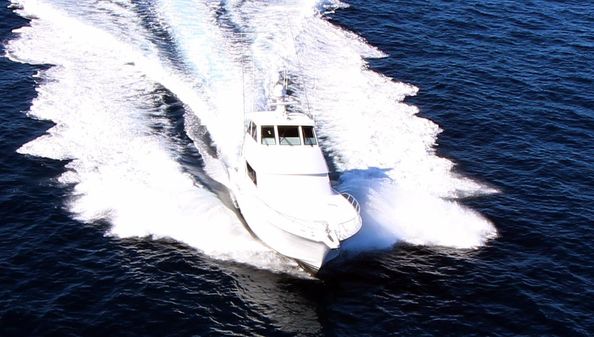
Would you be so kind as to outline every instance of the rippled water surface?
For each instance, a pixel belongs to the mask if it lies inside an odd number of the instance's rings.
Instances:
[[[0,2],[0,141],[0,336],[255,336],[462,336],[556,335],[585,337],[594,334],[594,248],[594,28],[594,5],[587,2],[533,1],[346,1],[126,1],[16,0]],[[344,255],[315,279],[253,238],[229,206],[223,169],[235,165],[241,140],[243,106],[263,106],[280,70],[289,73],[292,94],[316,119],[318,133],[338,188],[355,194],[362,206],[363,230],[344,245]]]

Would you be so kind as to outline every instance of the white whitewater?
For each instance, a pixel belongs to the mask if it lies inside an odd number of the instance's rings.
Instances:
[[[227,11],[234,13],[234,21],[246,31],[254,35],[253,51],[258,71],[267,75],[262,80],[274,82],[274,74],[285,68],[299,74],[300,85],[295,88],[303,105],[313,114],[319,127],[319,135],[326,140],[322,145],[329,154],[338,170],[352,173],[343,176],[341,187],[362,201],[364,232],[379,234],[365,238],[361,234],[353,247],[387,247],[400,240],[415,244],[437,245],[461,248],[472,248],[480,246],[497,235],[495,227],[479,214],[458,203],[442,199],[496,192],[494,189],[453,173],[453,162],[436,155],[434,149],[440,129],[434,122],[416,116],[418,109],[402,102],[406,96],[417,94],[417,87],[397,82],[367,69],[364,58],[384,57],[385,55],[355,35],[329,23],[318,12],[319,7],[338,8],[345,5],[334,1],[286,1],[267,5],[256,2],[241,2],[227,1]],[[401,197],[412,192],[414,196],[409,199]],[[381,180],[375,178],[379,171],[383,172]]]
[[[59,179],[61,183],[74,185],[74,192],[67,208],[80,220],[88,223],[104,218],[112,224],[109,234],[119,237],[169,237],[192,246],[217,259],[229,259],[279,271],[296,271],[297,267],[253,239],[233,212],[223,205],[216,196],[202,187],[182,170],[175,157],[176,143],[154,132],[151,128],[156,116],[163,115],[162,108],[155,108],[155,84],[146,76],[158,75],[160,64],[154,60],[156,52],[138,46],[43,2],[27,1],[22,12],[26,16],[35,16],[30,27],[18,30],[19,37],[8,44],[9,58],[34,64],[52,64],[56,66],[39,74],[38,95],[29,112],[30,117],[54,121],[56,125],[45,134],[20,148],[20,153],[56,159],[69,159],[67,170]],[[140,28],[129,23],[129,28],[138,40],[144,33]],[[183,89],[184,83],[165,78],[163,82],[171,82]],[[148,75],[143,63],[152,64]],[[166,124],[166,118],[156,119]]]
[[[23,146],[20,153],[70,161],[59,181],[75,186],[68,208],[83,222],[107,219],[112,225],[110,234],[120,237],[144,236],[167,237],[186,243],[215,258],[238,261],[273,270],[296,271],[295,265],[266,248],[248,234],[238,218],[213,194],[194,180],[177,161],[178,142],[154,131],[155,122],[170,128],[155,90],[159,84],[175,94],[186,106],[186,130],[204,156],[205,172],[224,183],[223,166],[234,165],[241,143],[243,118],[241,53],[249,54],[255,67],[252,92],[263,90],[276,81],[279,70],[286,69],[297,78],[296,95],[315,117],[323,144],[337,169],[344,172],[339,187],[355,195],[362,204],[363,231],[346,246],[354,250],[386,248],[401,240],[414,244],[469,248],[478,247],[497,234],[493,225],[479,214],[458,203],[443,198],[494,192],[486,186],[453,173],[453,162],[435,155],[433,148],[440,128],[430,121],[416,116],[417,108],[401,103],[406,96],[416,94],[416,87],[395,82],[366,68],[364,58],[384,56],[360,38],[329,23],[319,13],[320,3],[313,1],[287,1],[268,4],[258,1],[226,1],[219,8],[210,2],[185,0],[157,2],[154,9],[174,40],[184,71],[178,72],[150,41],[151,37],[132,5],[119,1],[84,4],[66,1],[12,1],[23,8],[18,13],[32,18],[31,27],[19,29],[18,36],[7,44],[7,53],[11,59],[34,64],[51,64],[55,66],[39,74],[38,94],[29,113],[30,117],[50,120],[57,124],[47,134]],[[248,33],[239,40],[230,29],[218,26],[216,12],[226,10],[226,19],[235,29]],[[207,126],[213,145],[200,141],[201,126]],[[216,148],[216,156],[206,153],[212,145]],[[339,7],[339,3],[324,2],[324,6]],[[248,101],[256,101],[262,97],[248,97]]]

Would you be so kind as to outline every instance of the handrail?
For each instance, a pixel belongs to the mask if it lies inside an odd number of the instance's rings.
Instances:
[[[358,201],[350,194],[346,192],[341,192],[341,195],[346,198],[349,203],[354,207],[358,214],[360,214],[360,205]]]
[[[303,234],[307,233],[309,235],[315,237],[319,237],[324,234],[328,231],[328,224],[326,221],[313,219],[306,219],[300,218],[281,212],[270,206],[266,202],[262,201],[262,203],[268,207],[274,216],[278,217],[280,221],[280,219],[289,219],[291,224],[293,225],[292,228],[284,228],[295,234],[299,234],[300,231]],[[281,220],[279,223],[283,223]]]
[[[306,219],[300,218],[281,212],[270,206],[262,200],[260,201],[270,209],[273,215],[280,218],[289,219],[291,224],[290,228],[285,227],[285,229],[296,234],[300,233],[304,234],[306,233],[314,237],[323,238],[331,231],[330,225],[326,220],[310,219]],[[332,227],[332,232],[340,232],[344,231],[349,223],[360,223],[360,207],[358,201],[351,195],[345,192],[340,194],[353,206],[357,213],[356,216],[340,223],[334,223]],[[341,238],[343,235],[339,235]]]

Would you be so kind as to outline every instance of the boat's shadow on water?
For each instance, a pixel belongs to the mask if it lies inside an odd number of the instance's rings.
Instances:
[[[349,312],[352,303],[363,296],[371,296],[388,283],[410,282],[406,273],[395,279],[387,276],[386,266],[381,259],[391,251],[377,251],[362,253],[333,260],[323,267],[315,277],[288,273],[277,273],[237,263],[224,262],[223,270],[233,278],[233,290],[242,301],[272,323],[275,329],[287,333],[301,335],[334,335],[337,315],[353,316]]]

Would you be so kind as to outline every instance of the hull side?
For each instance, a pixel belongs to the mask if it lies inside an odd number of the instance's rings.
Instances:
[[[320,269],[323,264],[333,257],[337,256],[337,249],[332,249],[323,242],[312,240],[286,231],[279,227],[269,220],[271,217],[266,215],[271,212],[266,210],[267,206],[262,203],[257,201],[257,198],[248,198],[240,196],[236,196],[240,210],[246,222],[253,233],[262,241],[271,248],[281,254],[297,261],[306,270],[314,274]]]

